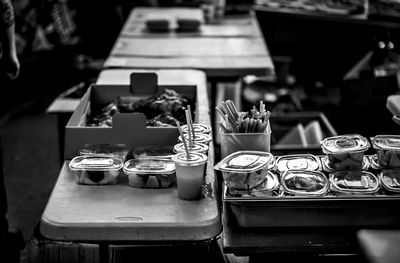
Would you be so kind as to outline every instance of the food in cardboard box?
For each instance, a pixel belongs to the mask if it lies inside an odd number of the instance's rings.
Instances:
[[[185,107],[189,104],[189,100],[185,98],[172,89],[166,89],[162,92],[146,99],[137,100],[132,97],[117,97],[117,102],[112,102],[105,107],[99,108],[92,107],[87,117],[86,126],[112,126],[112,117],[119,112],[123,113],[140,112],[145,114],[147,119],[146,126],[175,126],[176,121],[182,123],[186,123],[185,116]]]

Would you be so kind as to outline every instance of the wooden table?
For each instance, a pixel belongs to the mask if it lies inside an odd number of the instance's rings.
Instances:
[[[223,20],[205,24],[202,11],[197,8],[145,8],[136,8],[130,15],[124,25],[120,33],[121,36],[126,37],[161,37],[165,38],[194,37],[262,37],[262,33],[257,23],[256,23],[246,15],[231,17],[225,17]],[[168,32],[153,33],[147,30],[145,23],[147,19],[153,17],[155,17],[167,19],[170,23],[171,30]],[[198,19],[201,23],[201,28],[199,31],[189,32],[177,32],[176,18],[187,17],[193,19]]]
[[[237,18],[226,18],[219,23],[211,24],[205,24],[202,19],[202,11],[197,8],[188,9],[172,8],[138,8],[133,9],[103,67],[134,68],[154,68],[158,69],[185,68],[199,69],[205,72],[208,77],[236,77],[251,74],[258,75],[273,74],[274,67],[266,45],[254,15],[245,17],[241,16]],[[163,17],[174,21],[181,16],[188,16],[192,18],[198,18],[202,23],[199,32],[179,33],[172,29],[169,33],[151,33],[146,30],[145,22],[148,17]]]

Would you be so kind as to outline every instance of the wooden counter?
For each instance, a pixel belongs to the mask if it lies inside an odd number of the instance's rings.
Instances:
[[[131,68],[154,69],[167,69],[188,68],[202,70],[210,77],[238,77],[249,74],[259,75],[274,74],[274,68],[273,63],[255,17],[251,15],[246,17],[240,16],[236,18],[232,17],[227,17],[217,23],[205,24],[201,18],[201,10],[195,8],[191,9],[169,8],[137,8],[133,9],[104,65],[105,68]],[[157,17],[166,18],[173,21],[182,16],[189,16],[199,19],[202,23],[198,32],[186,32],[182,33],[175,31],[173,22],[169,33],[151,33],[146,30],[144,21],[150,17]]]

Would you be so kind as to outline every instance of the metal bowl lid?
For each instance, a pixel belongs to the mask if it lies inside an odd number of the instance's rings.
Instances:
[[[118,170],[122,168],[123,166],[123,160],[119,158],[110,156],[92,155],[88,155],[84,156],[77,156],[73,158],[69,164],[70,169],[73,170],[78,170],[99,171],[103,171]]]
[[[287,170],[281,177],[281,184],[285,192],[290,194],[299,195],[308,195],[313,196],[318,195],[322,195],[326,194],[326,193],[329,188],[329,184],[328,180],[325,175],[321,172],[317,171],[299,170]]]
[[[329,172],[334,172],[336,171],[331,165],[327,156],[323,156],[321,159],[322,166],[324,171]],[[371,159],[366,156],[363,156],[362,167],[361,169],[364,170],[368,170],[371,165]]]
[[[379,174],[381,182],[384,188],[392,192],[400,192],[400,169],[385,169],[383,170],[382,170],[380,174]]]
[[[144,159],[132,159],[125,162],[124,167],[123,169],[125,173],[130,174],[128,173],[149,174],[169,174],[174,172],[175,170],[175,165],[172,161],[168,160],[163,160],[155,158],[154,159],[148,158]]]
[[[276,167],[279,172],[284,172],[288,170],[310,170],[315,171],[320,169],[321,167],[320,159],[313,155],[309,154],[297,154],[295,155],[286,155],[278,157],[276,163]]]
[[[399,150],[400,152],[400,135],[378,135],[376,136],[371,138],[372,145],[374,149],[393,150]]]
[[[322,150],[326,154],[336,154],[352,152],[358,152],[365,151],[369,148],[370,144],[366,138],[357,134],[350,134],[346,135],[336,136],[325,138],[321,143]]]
[[[361,193],[359,194],[368,193],[376,193],[379,189],[379,180],[375,175],[370,172],[366,171],[338,171],[330,175],[331,188],[335,191],[345,193],[356,193],[354,194]]]
[[[271,153],[267,152],[257,151],[239,151],[231,154],[227,156],[216,165],[215,164],[214,169],[224,172],[247,173],[254,172],[267,167],[273,161],[273,157]]]

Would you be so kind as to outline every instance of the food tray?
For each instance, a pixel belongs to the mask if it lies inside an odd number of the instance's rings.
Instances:
[[[223,184],[223,204],[228,212],[227,215],[227,223],[243,227],[284,227],[347,226],[367,227],[371,226],[375,227],[400,225],[400,193],[388,193],[380,183],[379,191],[374,194],[354,195],[338,195],[329,190],[325,196],[290,196],[284,193],[281,188],[270,194],[249,194],[249,192],[242,195],[236,193],[232,195],[230,190]],[[368,166],[366,170],[376,175],[382,171],[373,166]],[[323,171],[324,175],[329,175],[329,172]],[[368,160],[374,156],[367,156]],[[321,159],[325,156],[317,156]]]
[[[174,145],[177,141],[179,134],[177,127],[146,127],[146,116],[142,113],[135,112],[129,113],[117,113],[112,118],[112,127],[92,127],[84,125],[92,105],[106,105],[116,100],[118,96],[126,97],[145,98],[155,94],[165,89],[170,89],[195,102],[194,114],[196,123],[201,123],[201,121],[208,113],[203,110],[199,103],[207,93],[201,86],[191,85],[158,85],[158,79],[156,73],[131,73],[131,83],[128,85],[92,85],[82,98],[78,106],[72,115],[65,128],[65,150],[64,155],[66,159],[72,159],[78,152],[82,145],[89,144],[102,144],[106,143],[125,144],[130,147],[148,145]]]

